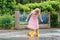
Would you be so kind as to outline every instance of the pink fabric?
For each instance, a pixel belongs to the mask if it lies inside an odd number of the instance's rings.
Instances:
[[[38,15],[32,14],[30,19],[28,23],[28,28],[33,29],[38,29],[39,28],[38,23]]]

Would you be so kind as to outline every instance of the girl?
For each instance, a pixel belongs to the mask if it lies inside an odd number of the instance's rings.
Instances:
[[[27,21],[30,16],[31,16],[31,17],[28,23],[28,28],[32,29],[31,30],[28,34],[28,36],[32,36],[30,37],[37,36],[38,38],[39,34],[39,29],[38,31],[39,27],[38,20],[38,16],[40,15],[40,18],[42,22],[43,22],[43,21],[40,14],[40,9],[38,8],[37,8],[31,12],[28,16],[26,20]],[[36,30],[36,33],[33,31]]]

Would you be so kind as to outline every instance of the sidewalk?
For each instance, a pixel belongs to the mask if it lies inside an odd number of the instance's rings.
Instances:
[[[29,30],[0,30],[0,39],[6,39],[17,40],[21,40],[19,39],[23,40],[27,40],[28,36],[25,34],[30,31]],[[60,40],[60,29],[53,28],[55,29],[40,29],[40,35],[39,40]]]

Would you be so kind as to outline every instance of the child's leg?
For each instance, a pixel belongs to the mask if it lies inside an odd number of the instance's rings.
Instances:
[[[39,37],[39,29],[36,29],[36,32],[35,36]]]
[[[28,36],[29,36],[33,37],[34,35],[34,30],[32,28],[28,34]]]

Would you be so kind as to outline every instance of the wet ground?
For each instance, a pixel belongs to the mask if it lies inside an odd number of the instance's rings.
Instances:
[[[40,36],[38,37],[29,37],[26,35],[28,31],[29,33],[29,30],[0,30],[0,40],[60,40],[60,29],[40,29]]]

